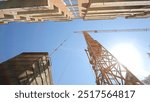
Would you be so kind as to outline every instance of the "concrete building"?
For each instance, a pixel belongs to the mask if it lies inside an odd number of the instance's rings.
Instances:
[[[73,19],[75,19],[94,20],[99,19],[97,20],[106,19],[113,19],[118,17],[133,18],[149,18],[150,16],[150,0],[0,0],[0,24],[5,24],[9,22],[40,22],[49,20],[54,21],[69,21]]]
[[[16,56],[16,57],[10,59],[0,64],[0,85],[34,85],[49,85],[53,84],[51,70],[51,64],[48,55],[48,53],[44,52],[30,52],[26,53],[21,53],[21,54]]]
[[[78,3],[80,15],[84,20],[88,20],[103,19],[113,19],[118,17],[133,18],[149,18],[150,16],[150,0],[78,0]]]
[[[62,1],[63,0],[1,0],[0,3],[0,24],[16,21],[17,22],[39,22],[48,20],[57,21],[68,21],[72,19],[73,17],[72,12],[71,12],[67,9],[65,5]]]

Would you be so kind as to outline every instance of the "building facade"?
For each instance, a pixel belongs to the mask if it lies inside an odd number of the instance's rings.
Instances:
[[[47,52],[25,52],[27,53],[22,53],[19,55],[6,61],[1,63],[0,66],[0,84],[7,85],[49,85],[53,84],[51,70],[51,63],[49,59],[48,54]]]
[[[97,20],[110,19],[114,19],[118,17],[123,17],[128,19],[131,18],[149,18],[150,16],[150,1],[148,0],[0,0],[0,24],[5,24],[11,22],[36,22],[49,21],[47,20],[54,21],[70,21],[73,19],[77,19],[75,18],[86,20]]]
[[[1,0],[0,3],[0,24],[3,24],[11,22],[40,22],[49,20],[54,21],[67,21],[71,20],[72,16],[73,16],[72,14],[67,8],[62,0]]]
[[[78,0],[78,8],[79,6],[80,17],[84,19],[85,20],[96,20],[110,19],[114,19],[118,17],[123,17],[128,19],[131,18],[149,18],[150,16],[150,0]]]

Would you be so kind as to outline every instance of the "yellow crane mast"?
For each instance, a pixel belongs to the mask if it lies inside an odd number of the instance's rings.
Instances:
[[[87,45],[87,49],[85,50],[89,59],[90,64],[91,64],[95,74],[96,80],[96,84],[99,85],[142,85],[143,83],[134,75],[128,70],[125,66],[118,62],[118,60],[106,49],[97,41],[92,38],[85,30],[83,33],[83,34],[85,38]]]

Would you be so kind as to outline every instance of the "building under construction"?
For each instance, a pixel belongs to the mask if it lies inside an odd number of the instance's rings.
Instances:
[[[114,19],[118,17],[131,18],[150,18],[150,0],[0,0],[0,24],[5,24],[11,22],[39,22],[51,20],[49,21],[70,21],[74,19],[93,20]],[[48,55],[48,53],[44,52],[38,53],[23,53],[11,59],[0,64],[0,84],[12,84],[17,85],[15,84],[32,85],[47,85],[52,84],[51,65]],[[119,63],[115,57],[98,42],[93,39],[88,33],[84,31],[83,34],[88,46],[86,51],[91,65],[95,73],[96,79],[96,83],[99,85],[142,85],[143,83],[123,65]],[[54,49],[57,50],[58,48]],[[115,31],[117,30],[112,30]]]
[[[68,10],[62,1],[63,0],[3,0],[1,1],[0,2],[0,22],[3,23],[14,22],[12,21],[21,22],[39,22],[48,20],[57,21],[67,21],[72,19],[70,18],[74,18],[73,17],[72,13]]]
[[[21,54],[16,56],[16,57],[10,59],[0,64],[0,84],[7,85],[49,85],[53,84],[51,70],[51,64],[49,59],[48,54],[47,52],[30,52],[26,53],[21,53]]]
[[[5,24],[11,22],[40,22],[49,20],[54,21],[70,21],[70,20],[78,18],[78,19],[91,20],[114,19],[118,17],[133,18],[149,18],[150,16],[150,1],[148,0],[0,0],[0,24]]]
[[[48,85],[53,84],[52,79],[51,68],[51,64],[48,55],[48,53],[44,52],[35,53],[31,52],[33,53],[23,53],[11,59],[0,64],[0,84],[11,84],[36,85]],[[106,49],[98,42],[91,37],[88,33],[87,31],[83,31],[83,34],[85,38],[87,45],[87,49],[85,50],[89,59],[89,61],[95,74],[96,84],[99,85],[143,85],[143,84],[133,73],[128,70],[128,68],[123,65]],[[56,51],[60,46],[53,50]],[[65,41],[62,41],[64,42],[60,44],[62,46]]]
[[[146,18],[150,17],[150,0],[78,0],[79,9],[80,15],[83,19],[88,20],[93,19],[91,20],[98,19],[114,19],[118,17],[133,18]]]

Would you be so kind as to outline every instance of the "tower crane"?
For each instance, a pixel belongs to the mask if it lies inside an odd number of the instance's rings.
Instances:
[[[138,28],[136,29],[121,29],[107,30],[92,30],[80,31],[76,31],[73,33],[79,33],[88,32],[101,33],[108,33],[121,32],[139,32],[150,31],[150,28]]]
[[[128,67],[126,67],[120,63],[118,61],[112,54],[97,41],[92,38],[87,32],[83,32],[83,34],[85,38],[87,45],[87,50],[85,50],[89,59],[90,64],[91,64],[95,74],[96,78],[96,84],[99,85],[142,85],[143,83],[134,75],[126,68]]]
[[[150,31],[149,27],[148,29],[133,29],[115,30],[98,30],[80,31],[75,32],[78,33],[82,32],[86,41],[87,45],[87,49],[85,50],[89,60],[90,64],[91,64],[95,74],[96,80],[96,84],[99,85],[143,85],[143,84],[133,73],[129,71],[127,67],[122,64],[103,46],[97,41],[92,38],[89,34],[88,32],[117,32],[140,31]]]

